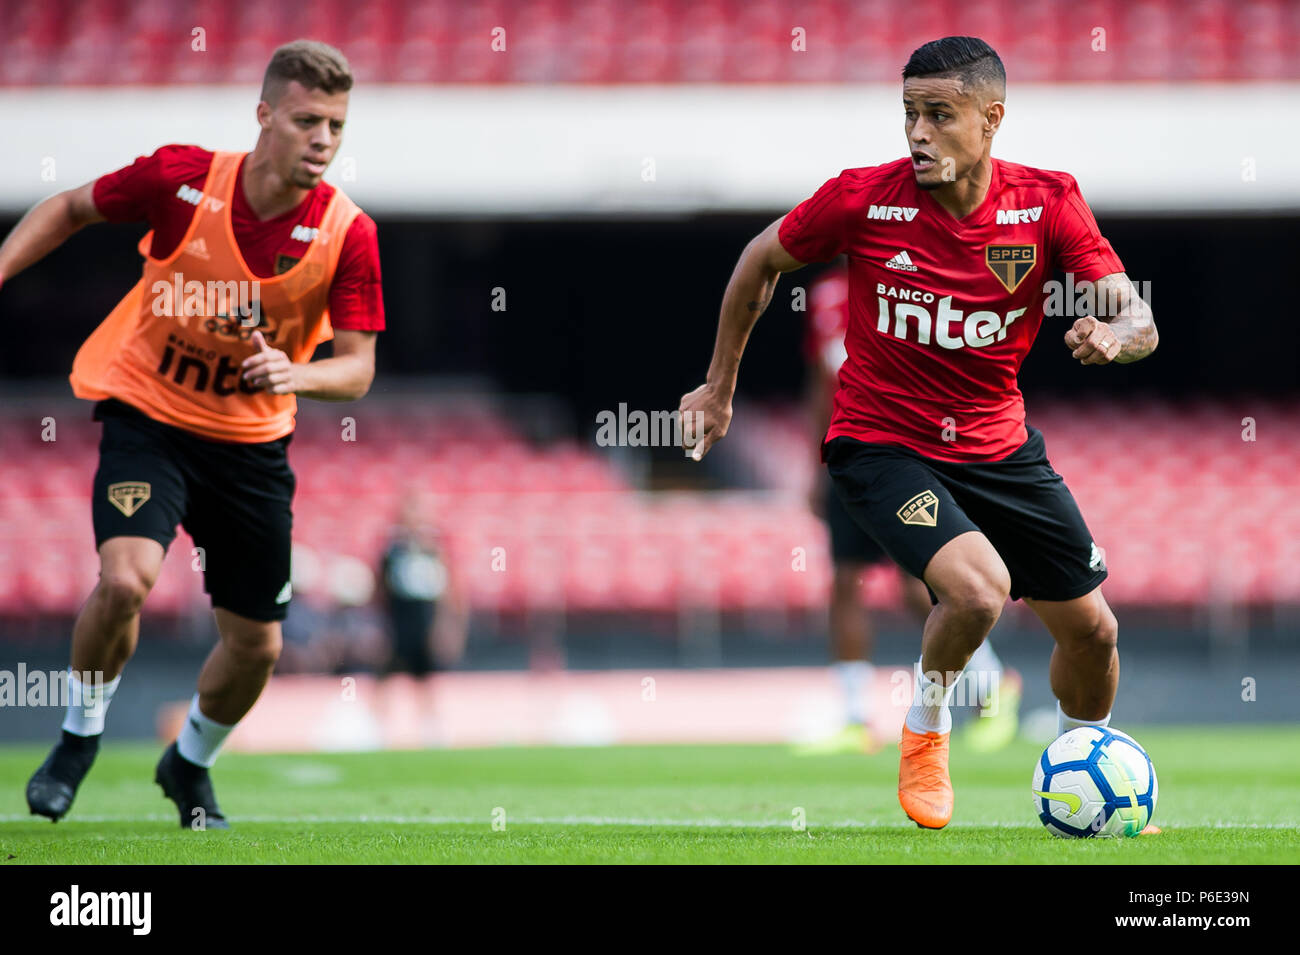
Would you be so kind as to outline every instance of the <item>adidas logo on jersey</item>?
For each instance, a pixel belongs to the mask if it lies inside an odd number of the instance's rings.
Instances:
[[[1014,210],[1001,209],[996,212],[996,224],[1002,225],[1011,224],[1023,224],[1031,222],[1036,222],[1040,219],[1043,209],[1042,205],[1028,209]]]
[[[296,225],[291,233],[291,240],[300,242],[309,243],[316,239],[319,231],[318,228],[309,228],[302,225]]]
[[[194,257],[206,261],[210,260],[210,256],[204,237],[198,237],[190,242],[186,247],[185,253]]]
[[[913,264],[907,251],[903,249],[885,263],[885,267],[893,269],[914,272],[918,271],[918,267]]]
[[[198,207],[204,200],[204,193],[187,185],[182,184],[176,194],[177,198]],[[224,206],[224,200],[217,199],[208,197],[205,202],[211,212],[220,212]]]
[[[896,221],[912,221],[918,213],[919,208],[871,205],[866,218],[870,219]]]

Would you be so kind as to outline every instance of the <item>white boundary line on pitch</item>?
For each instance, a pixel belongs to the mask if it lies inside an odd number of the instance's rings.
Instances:
[[[557,817],[506,817],[509,825],[637,826],[675,828],[725,828],[791,830],[791,822],[715,819],[676,819],[633,817],[578,816]],[[232,824],[332,824],[357,823],[391,825],[491,825],[492,817],[440,816],[359,816],[265,816],[231,817]],[[1298,823],[1236,823],[1218,821],[1197,823],[1164,823],[1167,827],[1190,828],[1288,830],[1300,829]],[[810,820],[805,823],[806,829],[913,829],[915,825],[905,822],[885,822],[841,821],[819,822]],[[67,821],[93,823],[140,822],[170,822],[176,819],[175,814],[135,816],[70,816]],[[1040,828],[1024,819],[1013,821],[960,821],[949,824],[948,828]],[[0,815],[0,823],[40,821],[39,815]]]

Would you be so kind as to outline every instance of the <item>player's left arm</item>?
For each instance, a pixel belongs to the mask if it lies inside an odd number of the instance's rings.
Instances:
[[[293,363],[283,351],[269,347],[259,332],[254,332],[253,341],[258,351],[242,364],[244,376],[252,385],[262,387],[276,394],[294,394],[321,401],[346,401],[358,399],[368,392],[374,377],[376,336],[385,326],[382,283],[375,223],[363,213],[355,217],[347,232],[330,289],[329,302],[330,322],[333,328],[333,356],[325,359]]]
[[[1094,284],[1094,314],[1077,319],[1065,336],[1065,344],[1072,349],[1072,356],[1085,364],[1129,363],[1140,360],[1150,354],[1158,345],[1158,335],[1151,308],[1141,297],[1125,272],[1117,272],[1100,277]]]
[[[363,397],[369,390],[374,374],[376,331],[335,330],[333,342],[334,356],[317,361],[293,363],[284,351],[271,347],[260,332],[253,332],[252,341],[259,351],[242,362],[243,378],[252,386],[262,388],[274,394],[296,394],[306,398],[325,401],[348,401]]]

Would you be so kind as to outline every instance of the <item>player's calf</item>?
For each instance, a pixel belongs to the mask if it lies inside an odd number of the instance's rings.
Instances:
[[[1056,642],[1049,668],[1051,687],[1059,702],[1060,717],[1058,723],[1061,732],[1087,725],[1106,725],[1117,690],[1119,677],[1118,624],[1098,589],[1083,597],[1061,602],[1026,601],[1048,627]]]

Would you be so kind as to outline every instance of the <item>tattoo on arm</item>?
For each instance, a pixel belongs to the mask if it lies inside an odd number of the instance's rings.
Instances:
[[[1132,283],[1124,273],[1117,273],[1100,278],[1096,284],[1096,317],[1109,325],[1121,344],[1120,352],[1113,360],[1118,363],[1129,363],[1145,357],[1154,350],[1159,340],[1150,307],[1140,296]]]
[[[753,300],[747,303],[747,309],[751,312],[761,315],[766,309],[770,303],[772,295],[769,293],[760,300]]]

